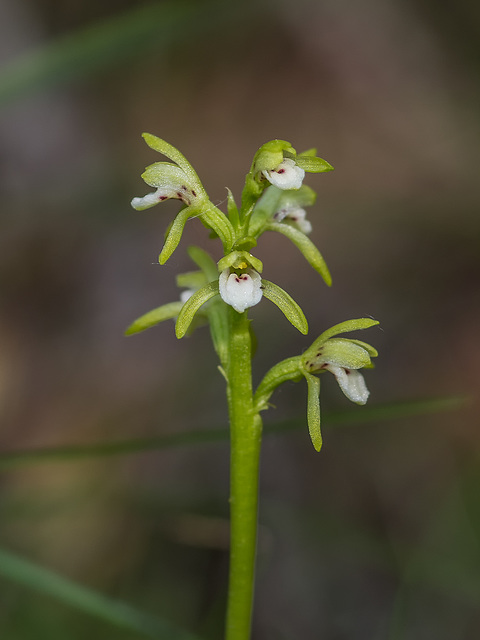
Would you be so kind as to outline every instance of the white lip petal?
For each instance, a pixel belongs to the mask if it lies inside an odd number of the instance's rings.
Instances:
[[[302,168],[298,167],[292,159],[286,158],[275,169],[267,171],[263,171],[264,176],[268,179],[271,184],[283,190],[298,189],[301,187],[305,174],[305,172]]]
[[[312,230],[312,226],[309,220],[306,219],[306,212],[303,208],[297,207],[297,208],[289,210],[286,215],[284,220],[289,223],[293,226],[297,228],[307,236]]]
[[[369,392],[366,386],[363,376],[357,370],[349,369],[329,364],[325,368],[334,374],[341,389],[348,399],[360,405],[365,405],[369,396]]]
[[[160,202],[166,199],[162,190],[158,189],[154,192],[152,192],[141,198],[137,197],[133,198],[131,202],[131,206],[135,209],[140,211],[154,206]]]
[[[246,309],[257,304],[261,300],[263,293],[261,286],[261,277],[255,270],[249,269],[245,272],[240,274],[230,273],[230,268],[223,270],[219,277],[219,291],[222,299],[239,313],[243,313]]]

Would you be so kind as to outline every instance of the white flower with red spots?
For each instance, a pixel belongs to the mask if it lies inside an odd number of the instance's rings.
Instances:
[[[226,268],[220,273],[219,280],[219,292],[223,301],[233,307],[239,313],[243,313],[246,309],[259,303],[263,295],[261,276],[257,271],[251,268],[238,272],[230,268]]]
[[[265,177],[271,184],[283,190],[299,189],[302,185],[305,174],[304,170],[298,166],[294,160],[290,158],[285,158],[276,168],[269,170],[263,170],[262,172]]]
[[[273,221],[289,224],[297,229],[306,235],[310,234],[312,230],[312,226],[309,220],[306,219],[306,210],[300,207],[294,205],[290,207],[285,207],[276,212],[273,217]]]

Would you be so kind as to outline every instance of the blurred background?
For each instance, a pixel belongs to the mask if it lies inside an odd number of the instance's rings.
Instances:
[[[0,0],[0,172],[1,208],[0,417],[0,636],[6,640],[104,639],[129,640],[144,637],[140,626],[108,622],[106,599],[95,616],[81,611],[80,598],[65,602],[67,591],[50,574],[34,573],[39,566],[114,601],[119,600],[206,639],[222,638],[228,545],[228,441],[161,448],[153,437],[227,427],[224,385],[205,328],[177,342],[171,321],[127,340],[122,334],[131,321],[150,309],[178,298],[174,275],[193,268],[184,250],[191,243],[209,246],[199,221],[189,221],[179,249],[163,268],[156,263],[166,227],[179,208],[175,201],[139,214],[128,203],[149,190],[139,177],[145,166],[160,159],[140,139],[146,130],[176,145],[194,165],[213,201],[224,207],[227,185],[238,197],[255,150],[270,138],[288,139],[298,151],[314,146],[336,168],[333,173],[308,176],[307,183],[319,192],[317,203],[309,213],[315,241],[330,267],[335,284],[329,290],[285,237],[264,235],[255,254],[263,259],[266,277],[288,290],[305,310],[313,336],[346,319],[373,315],[382,325],[359,336],[379,348],[378,368],[365,374],[371,396],[367,407],[350,406],[331,376],[322,377],[324,450],[316,455],[305,426],[306,385],[292,383],[277,390],[266,424],[288,421],[297,429],[265,436],[261,479],[260,544],[253,640],[471,639],[480,635],[480,442],[477,389],[479,383],[480,165],[480,14],[476,2],[458,0],[454,7],[429,0],[318,0],[234,2],[135,2],[131,0]],[[309,344],[267,300],[251,310],[259,343],[254,365],[256,383],[277,360],[301,352]],[[146,438],[144,450],[109,456],[98,444],[128,441]],[[76,457],[54,454],[32,459],[20,452],[59,447],[92,447]],[[410,403],[432,398],[442,401],[428,405]],[[460,407],[450,397],[468,397]],[[178,637],[156,630],[153,637]]]

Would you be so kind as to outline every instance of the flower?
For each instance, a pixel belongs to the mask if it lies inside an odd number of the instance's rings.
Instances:
[[[190,183],[191,181],[185,171],[179,167],[170,163],[158,162],[149,166],[141,176],[149,186],[156,187],[156,191],[150,193],[142,197],[136,197],[132,199],[131,206],[137,210],[144,210],[170,198],[181,200],[184,204],[188,206],[194,203],[198,198],[198,186]]]
[[[223,301],[233,307],[239,313],[243,313],[246,309],[259,303],[263,295],[261,276],[255,269],[249,268],[238,272],[228,267],[220,273],[219,280],[219,292]]]
[[[335,377],[342,391],[348,399],[360,405],[364,405],[369,397],[369,393],[363,377],[358,369],[372,366],[371,357],[376,355],[376,351],[369,345],[360,341],[351,340],[343,338],[330,338],[318,346],[318,350],[313,357],[309,356],[304,362],[304,369],[309,373],[320,373],[325,370],[331,372]]]
[[[292,158],[284,158],[280,164],[274,168],[269,170],[263,170],[262,172],[265,177],[271,184],[283,190],[298,189],[301,187],[305,174],[304,169],[300,168]]]
[[[288,207],[285,207],[279,210],[274,214],[273,219],[278,222],[282,222],[296,228],[306,235],[312,232],[312,226],[309,220],[306,219],[306,210],[296,205]]]
[[[367,388],[363,376],[357,370],[331,365],[325,365],[325,369],[334,374],[339,385],[346,397],[357,404],[362,405],[366,404],[368,398],[370,393]]]

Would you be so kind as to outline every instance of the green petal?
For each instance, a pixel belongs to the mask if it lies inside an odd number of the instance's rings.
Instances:
[[[320,390],[320,381],[318,377],[305,372],[304,375],[306,379],[308,388],[307,413],[307,419],[310,436],[314,447],[317,452],[321,451],[322,444],[320,406],[319,396]]]
[[[145,330],[165,320],[175,318],[179,314],[183,304],[181,301],[175,301],[161,306],[148,312],[137,319],[129,326],[125,332],[126,336],[135,334]]]
[[[175,330],[177,338],[182,338],[186,333],[196,313],[201,306],[210,299],[219,293],[219,287],[218,280],[207,284],[189,298],[182,307],[177,319]]]
[[[277,306],[291,323],[294,326],[305,336],[308,332],[308,323],[302,310],[298,304],[293,299],[290,295],[277,285],[269,281],[262,279],[263,295]]]
[[[332,171],[335,168],[327,162],[327,161],[317,157],[313,157],[306,155],[299,155],[296,159],[296,164],[307,172],[315,173]]]
[[[248,252],[243,250],[231,251],[218,262],[218,271],[221,272],[225,269],[231,267],[235,269],[244,269],[246,265],[255,269],[258,273],[262,273],[263,269],[263,265],[260,260]]]
[[[331,287],[332,279],[329,270],[321,254],[311,240],[302,232],[294,227],[284,223],[271,222],[265,227],[269,230],[278,232],[290,239],[301,252],[312,267],[320,274],[327,285]]]
[[[183,232],[184,227],[189,217],[196,215],[199,212],[197,208],[190,206],[180,210],[180,211],[175,218],[169,230],[162,250],[159,257],[159,262],[162,266],[168,260],[175,250],[179,243]]]
[[[305,353],[306,357],[313,356],[314,354],[322,344],[332,337],[339,334],[352,331],[366,329],[379,324],[379,322],[370,318],[361,318],[359,319],[352,319],[335,325],[324,332],[318,337]]]

